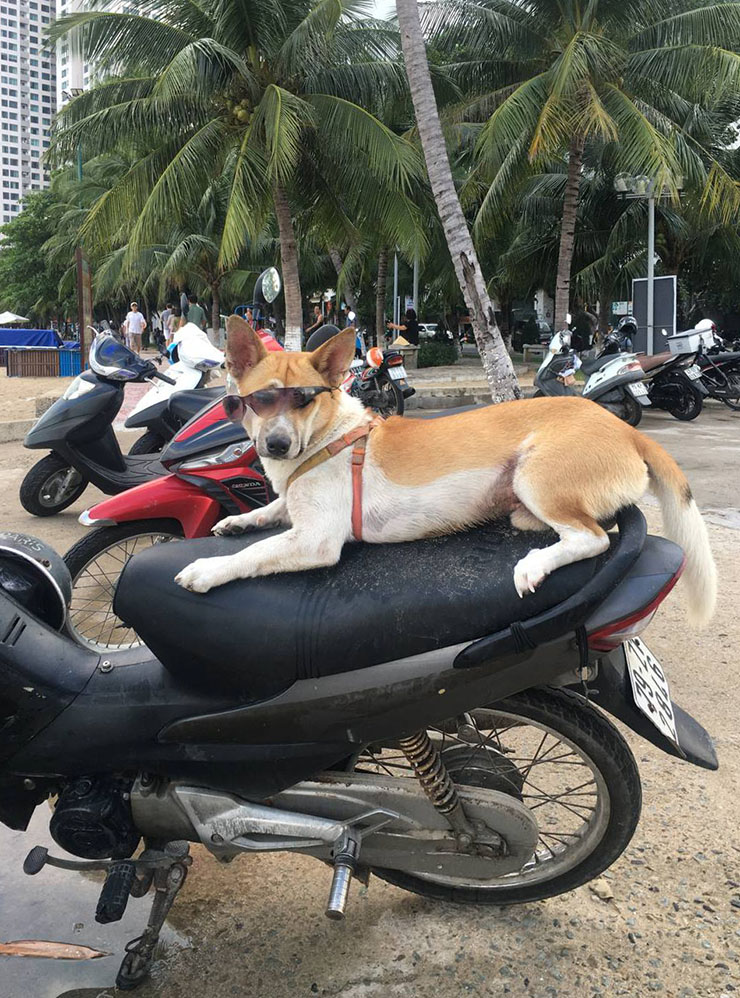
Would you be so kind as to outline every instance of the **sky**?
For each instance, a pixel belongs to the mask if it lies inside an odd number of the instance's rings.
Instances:
[[[394,7],[394,0],[374,0],[375,16],[384,17],[390,13]]]

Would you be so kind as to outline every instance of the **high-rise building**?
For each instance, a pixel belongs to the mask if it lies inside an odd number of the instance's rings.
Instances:
[[[0,150],[2,161],[2,178],[0,208],[0,222],[10,221],[19,212],[21,199],[29,190],[40,189],[48,184],[49,172],[42,159],[49,147],[51,126],[57,103],[56,66],[55,54],[44,46],[44,35],[56,14],[55,0],[0,0]]]
[[[57,44],[57,94],[58,106],[61,107],[78,92],[88,88],[94,77],[93,67],[85,60],[85,55],[73,38],[65,37]],[[66,14],[74,13],[89,7],[88,0],[57,0],[57,16],[61,17]],[[138,12],[137,5],[129,0],[112,0],[106,9],[136,14]]]

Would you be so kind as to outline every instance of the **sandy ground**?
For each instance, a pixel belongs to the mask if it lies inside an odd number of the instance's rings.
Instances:
[[[325,866],[298,856],[247,856],[224,868],[199,849],[187,885],[175,907],[153,980],[137,992],[143,998],[293,998],[315,994],[351,998],[434,998],[469,995],[556,998],[663,995],[667,998],[731,998],[740,991],[740,736],[738,732],[738,652],[740,633],[740,416],[712,406],[695,424],[680,424],[659,413],[646,417],[643,427],[681,460],[708,520],[721,580],[719,610],[711,627],[701,635],[689,628],[681,586],[661,608],[645,636],[671,679],[673,698],[705,725],[715,740],[722,768],[713,774],[674,760],[632,735],[627,736],[638,761],[644,788],[643,818],[631,846],[606,875],[615,899],[603,902],[587,886],[558,899],[505,909],[489,909],[428,902],[371,878],[369,890],[353,885],[346,923],[331,923],[323,917],[330,876]],[[43,840],[46,815],[38,809],[32,835],[19,836],[0,828],[0,939],[45,937],[97,946],[114,955],[88,964],[0,960],[0,995],[7,998],[110,998],[124,940],[139,933],[144,917],[143,901],[132,902],[124,924],[99,927],[92,921],[97,888],[90,880],[51,870],[30,881],[19,872],[20,859],[31,845]],[[87,492],[73,510],[47,521],[33,520],[18,507],[17,490],[23,473],[38,458],[17,444],[0,446],[0,522],[6,527],[35,532],[64,550],[81,534],[75,517],[94,497]],[[649,503],[645,508],[652,530],[660,530],[657,510]]]

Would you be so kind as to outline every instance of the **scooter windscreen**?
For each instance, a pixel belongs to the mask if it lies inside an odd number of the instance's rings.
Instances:
[[[138,380],[150,373],[153,368],[152,363],[143,359],[120,342],[111,335],[98,335],[93,342],[90,349],[89,358],[90,368],[101,377],[113,380],[128,381]]]

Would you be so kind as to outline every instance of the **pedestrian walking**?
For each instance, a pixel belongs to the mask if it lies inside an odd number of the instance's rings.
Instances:
[[[325,320],[319,305],[315,305],[313,309],[313,314],[309,325],[305,329],[306,339],[315,331],[323,325]]]
[[[124,325],[125,325],[126,341],[130,349],[139,354],[142,348],[142,333],[147,328],[147,323],[145,317],[139,310],[138,303],[134,301],[130,305],[130,310],[127,314]]]
[[[205,319],[205,310],[197,303],[197,297],[194,293],[188,296],[188,304],[187,321],[193,323],[198,326],[201,330],[204,329]]]

